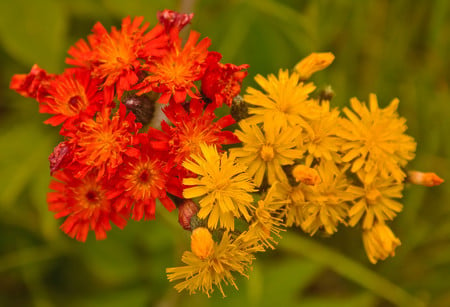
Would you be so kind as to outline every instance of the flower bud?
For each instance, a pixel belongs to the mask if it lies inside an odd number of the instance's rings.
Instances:
[[[182,201],[182,202],[178,207],[178,220],[183,229],[191,231],[191,221],[192,217],[196,216],[197,213],[199,209],[196,203],[189,199],[186,199]]]
[[[300,75],[300,80],[306,80],[310,78],[312,74],[316,72],[324,69],[330,65],[333,61],[335,57],[330,51],[326,53],[312,53],[308,56],[301,60],[293,69]]]
[[[238,95],[233,98],[230,113],[235,121],[238,122],[245,118],[249,117],[248,108],[247,104],[240,95]]]
[[[379,260],[385,260],[389,256],[395,256],[395,248],[401,244],[400,240],[396,237],[388,226],[383,223],[375,223],[373,227],[369,229],[363,231],[363,241],[366,253],[371,263],[375,264]]]
[[[50,155],[48,159],[49,159],[50,167],[50,173],[52,176],[54,172],[65,167],[66,166],[71,163],[72,157],[72,150],[69,145],[68,142],[65,141],[58,144]]]
[[[418,171],[409,171],[408,174],[407,180],[411,183],[418,185],[423,185],[429,187],[436,186],[441,184],[445,181],[444,180],[435,174],[430,172],[426,173]]]
[[[194,254],[201,259],[205,259],[209,257],[213,253],[214,247],[214,242],[211,234],[207,228],[202,227],[198,227],[192,232],[191,239],[191,249]]]
[[[171,29],[175,27],[179,30],[183,29],[186,25],[190,23],[194,15],[193,13],[187,14],[180,13],[167,9],[164,10],[159,12],[156,14],[160,24],[162,24],[165,28],[166,32],[170,32]]]
[[[152,119],[154,114],[155,106],[155,102],[147,95],[145,94],[140,96],[134,95],[124,98],[123,102],[127,109],[127,110],[132,112],[136,117],[136,121],[144,125],[148,124]]]
[[[296,166],[295,166],[292,172],[293,177],[294,177],[297,182],[301,182],[307,185],[316,185],[321,183],[321,179],[317,171],[304,165],[298,165]]]

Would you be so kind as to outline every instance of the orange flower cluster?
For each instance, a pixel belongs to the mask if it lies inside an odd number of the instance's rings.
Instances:
[[[56,213],[55,218],[66,217],[61,229],[70,236],[84,242],[90,230],[94,231],[97,239],[105,239],[107,231],[111,229],[110,221],[122,229],[130,217],[137,220],[154,218],[157,199],[170,211],[176,208],[174,201],[182,197],[182,179],[195,176],[180,165],[193,153],[198,153],[200,144],[216,145],[220,149],[222,145],[235,143],[239,140],[233,133],[222,130],[235,122],[230,115],[216,121],[214,110],[224,104],[231,105],[233,97],[239,94],[243,78],[247,75],[247,65],[220,64],[221,54],[209,50],[210,38],[200,39],[200,33],[191,31],[186,42],[182,43],[180,32],[193,19],[193,14],[181,14],[168,10],[158,13],[158,23],[153,27],[141,17],[123,19],[120,30],[114,27],[108,32],[101,23],[95,24],[87,40],[82,39],[69,49],[66,63],[72,66],[60,74],[51,74],[35,65],[28,74],[13,75],[10,87],[23,96],[35,99],[39,105],[39,112],[52,115],[45,123],[54,126],[61,125],[60,132],[64,139],[50,156],[50,170],[55,179],[49,184],[52,191],[48,195],[49,210]],[[164,112],[168,120],[161,123],[162,131],[152,127],[144,129],[155,113],[155,102],[165,105]]]

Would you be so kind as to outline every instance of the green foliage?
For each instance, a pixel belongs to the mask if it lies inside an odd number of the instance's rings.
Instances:
[[[129,223],[123,232],[116,228],[109,233],[107,241],[97,241],[91,236],[85,245],[67,237],[57,228],[60,224],[47,209],[46,198],[49,180],[47,157],[57,142],[57,130],[41,124],[46,117],[39,114],[34,100],[22,98],[7,88],[13,73],[27,73],[35,62],[52,73],[61,72],[68,47],[87,35],[95,22],[119,26],[121,18],[130,15],[142,15],[153,25],[156,21],[156,11],[164,8],[179,9],[190,5],[196,15],[191,28],[212,39],[212,50],[222,51],[225,62],[251,65],[244,86],[256,86],[253,77],[257,74],[276,73],[279,68],[290,68],[312,51],[332,51],[337,59],[328,69],[313,78],[319,87],[331,84],[336,94],[333,105],[344,106],[353,95],[365,101],[371,91],[377,93],[381,105],[386,106],[393,97],[400,97],[400,114],[408,119],[409,132],[418,142],[417,158],[410,164],[411,168],[437,172],[445,179],[450,178],[450,95],[449,90],[450,68],[450,6],[446,0],[393,1],[271,0],[197,1],[101,0],[95,1],[11,0],[0,2],[0,50],[2,66],[0,96],[0,207],[0,306],[154,306],[358,306],[413,305],[449,306],[450,242],[450,191],[446,183],[436,188],[406,187],[404,201],[405,209],[391,225],[402,242],[395,257],[373,266],[365,257],[358,229],[342,229],[332,238],[308,238],[295,232],[285,233],[278,249],[259,256],[249,278],[238,278],[239,291],[227,286],[225,299],[216,291],[210,300],[201,294],[191,296],[177,293],[165,277],[165,267],[181,265],[180,256],[189,245],[187,233],[178,227],[176,213],[158,209],[155,221]]]

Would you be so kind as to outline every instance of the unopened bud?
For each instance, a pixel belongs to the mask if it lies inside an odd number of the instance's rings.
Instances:
[[[152,119],[154,114],[155,106],[155,101],[146,94],[140,96],[134,95],[123,98],[123,102],[127,109],[127,110],[132,112],[136,117],[136,121],[144,125],[148,124]]]
[[[411,183],[419,185],[423,185],[429,187],[436,186],[441,184],[445,181],[444,180],[434,173],[430,172],[424,173],[425,172],[415,171],[409,171],[408,174],[407,180]]]
[[[247,103],[243,100],[242,96],[238,95],[233,98],[230,113],[235,121],[238,122],[248,117],[249,116]]]
[[[193,201],[189,199],[184,199],[178,207],[178,220],[183,229],[191,231],[191,220],[197,213],[199,209],[196,203]]]
[[[300,75],[300,80],[306,80],[310,78],[312,74],[316,72],[324,69],[330,65],[333,61],[335,57],[330,51],[326,53],[312,53],[308,56],[301,60],[293,69]]]
[[[317,171],[304,165],[299,165],[295,166],[292,172],[293,177],[294,177],[297,182],[301,182],[307,185],[316,185],[320,183],[321,183],[321,179]]]
[[[48,159],[49,159],[50,167],[50,173],[52,176],[54,172],[65,167],[66,166],[71,162],[72,158],[72,150],[68,143],[65,141],[58,144],[50,155]]]
[[[208,229],[203,227],[200,227],[195,229],[192,233],[191,238],[191,249],[194,254],[201,259],[205,259],[209,257],[213,253],[214,247],[214,242],[211,234]]]
[[[180,13],[167,9],[164,10],[159,12],[156,14],[160,24],[162,24],[165,28],[166,32],[170,32],[171,29],[175,27],[179,30],[183,29],[186,25],[190,23],[194,15],[193,13],[187,14]]]

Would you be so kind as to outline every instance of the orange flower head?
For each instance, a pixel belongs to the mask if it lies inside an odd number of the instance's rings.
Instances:
[[[220,149],[223,144],[231,144],[239,142],[236,136],[231,131],[222,131],[222,129],[234,123],[233,118],[229,115],[225,116],[214,122],[215,118],[214,111],[214,105],[208,105],[204,110],[204,104],[200,100],[194,99],[190,100],[189,113],[179,104],[174,104],[170,105],[164,109],[165,114],[174,126],[170,126],[163,121],[162,128],[169,136],[169,144],[171,153],[173,154],[175,163],[181,164],[184,160],[192,154],[200,154],[200,144],[204,143],[210,145],[215,145]]]
[[[110,220],[121,229],[126,225],[126,211],[122,210],[118,211],[109,197],[107,191],[114,188],[107,185],[106,180],[98,180],[95,171],[88,174],[82,179],[75,178],[70,170],[56,172],[55,179],[50,184],[50,189],[54,190],[48,194],[47,198],[49,210],[56,213],[55,218],[67,217],[61,227],[62,230],[71,237],[84,242],[90,230],[94,230],[97,240],[106,239],[106,231],[111,229]]]
[[[181,46],[181,40],[178,36],[178,31],[171,31],[171,38],[173,41],[173,45],[167,54],[161,58],[150,62],[142,67],[150,74],[143,80],[142,85],[138,86],[140,90],[138,94],[154,91],[162,93],[161,97],[159,98],[158,102],[163,104],[168,103],[172,96],[175,102],[180,103],[185,101],[187,95],[194,98],[198,96],[193,92],[198,90],[193,83],[201,79],[205,71],[205,61],[208,54],[207,50],[210,44],[210,38],[205,38],[196,45],[200,35],[198,32],[191,31],[188,40],[182,49]]]
[[[90,72],[85,70],[79,70],[75,72],[67,71],[50,82],[48,90],[48,95],[40,105],[40,112],[55,115],[43,123],[55,126],[64,123],[69,123],[78,118],[83,111],[88,116],[92,116],[100,109],[101,97],[102,95],[97,91],[99,84],[98,80],[90,78]]]
[[[67,131],[65,135],[69,137],[69,142],[77,146],[74,151],[74,157],[78,162],[84,166],[76,175],[82,178],[91,168],[99,168],[99,176],[103,176],[106,172],[109,177],[115,173],[118,166],[122,164],[124,155],[132,156],[136,156],[139,152],[136,148],[130,147],[136,142],[134,137],[141,125],[134,122],[135,117],[131,112],[125,117],[126,110],[125,106],[121,104],[118,112],[110,117],[111,109],[105,108],[97,114],[95,119],[89,118],[81,122],[76,130]]]
[[[181,196],[181,187],[177,186],[178,181],[173,180],[169,168],[163,158],[162,152],[154,150],[146,139],[147,134],[140,134],[141,143],[139,149],[139,157],[125,157],[124,162],[121,167],[117,184],[114,185],[124,190],[123,196],[118,202],[120,207],[132,208],[132,218],[136,220],[140,220],[145,216],[146,220],[155,218],[156,199],[159,199],[169,212],[176,208],[174,202],[167,196],[167,192]]]

